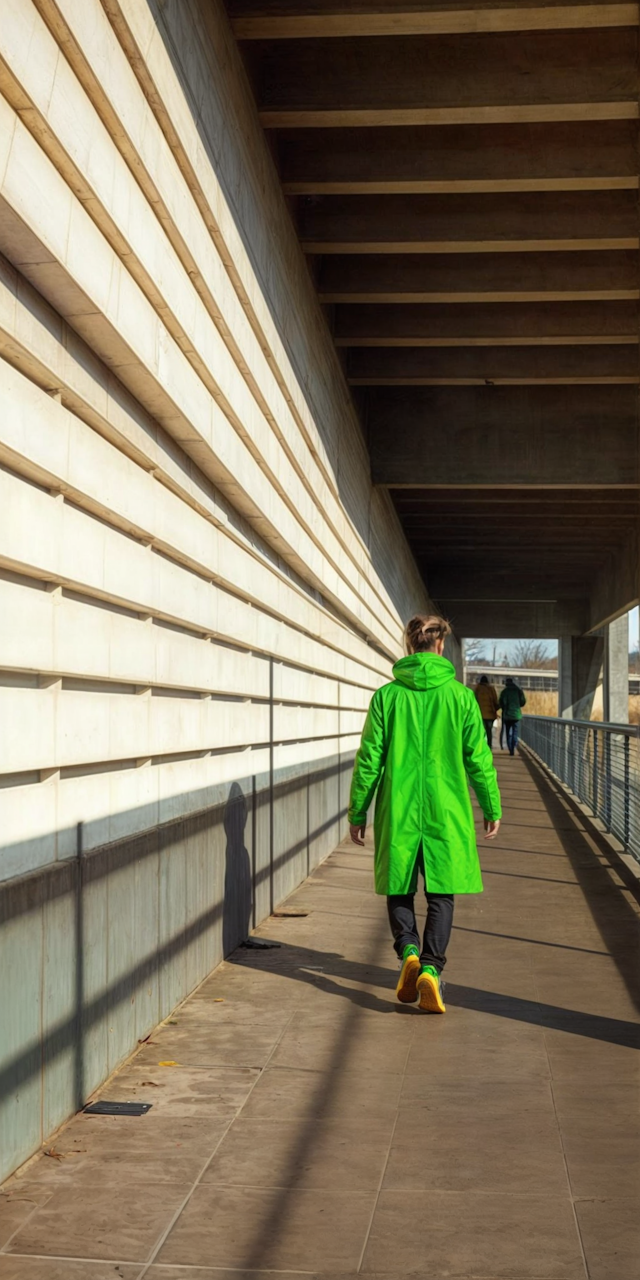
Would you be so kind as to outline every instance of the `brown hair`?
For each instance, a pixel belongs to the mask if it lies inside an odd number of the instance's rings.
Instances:
[[[433,652],[438,641],[451,634],[451,627],[448,621],[442,617],[437,615],[417,614],[406,625],[404,636],[406,649],[409,654],[420,652]]]

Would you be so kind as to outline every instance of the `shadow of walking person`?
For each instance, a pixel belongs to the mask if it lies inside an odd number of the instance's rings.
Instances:
[[[233,782],[224,811],[224,826],[226,838],[224,896],[223,913],[223,954],[227,957],[249,934],[251,925],[252,895],[251,859],[245,843],[245,832],[248,816],[248,807],[246,798],[239,783]]]

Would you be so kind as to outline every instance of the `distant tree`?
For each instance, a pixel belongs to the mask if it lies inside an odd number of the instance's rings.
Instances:
[[[485,642],[481,639],[472,639],[464,639],[464,654],[466,663],[479,663],[487,661],[485,650]]]
[[[512,664],[516,667],[528,669],[545,667],[548,661],[549,653],[547,646],[544,641],[528,640],[521,640],[514,647]]]

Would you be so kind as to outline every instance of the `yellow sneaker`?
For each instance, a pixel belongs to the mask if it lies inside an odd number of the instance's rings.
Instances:
[[[446,1012],[446,1008],[442,998],[442,992],[440,978],[435,967],[430,965],[423,967],[417,979],[416,985],[419,998],[419,1009],[427,1013],[442,1014]]]
[[[396,988],[396,996],[399,1001],[405,1003],[414,1003],[417,998],[417,980],[420,973],[420,962],[417,948],[409,946],[405,948],[401,973]]]

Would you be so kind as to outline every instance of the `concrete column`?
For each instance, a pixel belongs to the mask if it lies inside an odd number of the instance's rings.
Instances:
[[[608,624],[606,631],[606,653],[604,683],[604,719],[613,723],[627,724],[629,720],[628,681],[628,653],[629,635],[628,612]]]
[[[571,719],[589,720],[592,716],[594,705],[601,689],[605,647],[605,638],[601,632],[590,636],[573,636],[559,640],[558,707],[559,716]]]
[[[558,640],[558,716],[565,718],[572,718],[573,697],[572,692],[572,637],[563,637]]]

